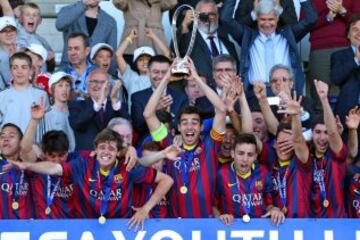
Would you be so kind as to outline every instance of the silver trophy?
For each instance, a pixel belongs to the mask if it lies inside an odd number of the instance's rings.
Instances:
[[[198,20],[195,9],[191,6],[187,4],[185,4],[178,7],[175,12],[172,19],[172,31],[174,46],[174,48],[177,60],[177,64],[171,70],[172,75],[177,76],[186,76],[190,74],[189,69],[184,66],[187,62],[186,56],[187,57],[190,55],[193,48],[196,36],[196,34],[198,27]],[[179,51],[177,37],[177,20],[178,16],[182,11],[184,8],[188,8],[192,11],[193,17],[193,25],[191,37],[188,48],[186,52],[184,57],[181,57]]]

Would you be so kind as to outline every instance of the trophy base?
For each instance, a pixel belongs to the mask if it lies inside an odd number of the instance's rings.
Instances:
[[[175,77],[188,77],[190,74],[188,70],[189,69],[175,69],[171,70],[171,75]]]

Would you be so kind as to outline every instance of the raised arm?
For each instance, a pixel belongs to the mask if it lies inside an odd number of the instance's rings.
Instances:
[[[37,129],[37,126],[40,120],[44,117],[45,113],[43,99],[43,97],[40,102],[41,103],[37,105],[33,105],[31,108],[31,119],[23,137],[21,141],[21,146],[20,155],[22,160],[28,162],[34,162],[36,161],[38,157],[33,148],[35,143],[35,137]]]
[[[359,126],[360,120],[360,108],[358,107],[354,107],[356,108],[351,109],[346,117],[346,121],[345,122],[348,129],[348,144],[347,144],[349,151],[349,155],[353,160],[358,154],[359,149],[358,144],[358,136],[357,131]]]
[[[124,41],[120,43],[120,44],[115,53],[117,65],[122,75],[124,74],[127,66],[127,64],[123,56],[125,51],[129,45],[131,45],[136,38],[137,36],[137,29],[135,28],[133,29],[132,29],[128,37],[124,39]]]
[[[150,166],[156,162],[162,159],[166,159],[174,161],[181,159],[178,157],[181,152],[181,148],[180,148],[174,144],[172,145],[171,145],[161,151],[158,152],[150,155],[144,156],[137,161],[141,164],[141,165],[146,167]]]
[[[14,18],[14,12],[9,2],[9,0],[1,0],[0,2],[0,6],[4,16],[13,16]]]
[[[265,84],[261,81],[256,81],[254,87],[254,91],[256,98],[257,98],[266,123],[268,130],[271,134],[275,136],[276,134],[279,123],[277,119],[272,111],[268,102],[266,92],[266,88]]]
[[[236,0],[226,0],[222,8],[220,16],[222,22],[226,27],[229,32],[236,41],[241,45],[243,33],[244,31],[244,25],[239,23],[232,17],[236,3]]]
[[[251,111],[246,98],[245,92],[243,87],[243,83],[242,83],[240,78],[238,76],[238,78],[234,85],[239,95],[239,99],[241,114],[241,119],[242,127],[241,131],[245,133],[252,133],[253,131],[253,124],[251,115]]]
[[[152,40],[154,44],[158,46],[163,54],[165,56],[171,59],[171,52],[169,48],[165,43],[161,41],[159,37],[155,34],[154,33],[151,28],[146,28],[145,31],[146,36]]]
[[[314,80],[314,84],[318,95],[320,99],[324,113],[324,122],[326,127],[329,140],[329,145],[332,151],[336,153],[339,153],[343,145],[343,142],[337,128],[336,121],[328,100],[328,85],[324,82],[316,80]]]
[[[295,154],[299,160],[305,164],[308,161],[309,157],[309,150],[308,148],[305,140],[302,133],[302,127],[300,119],[301,113],[301,107],[300,102],[301,104],[302,97],[300,97],[297,101],[296,99],[296,95],[294,92],[294,96],[293,99],[289,100],[286,105],[286,108],[283,110],[279,110],[279,113],[283,113],[287,114],[291,116],[291,120],[292,132],[294,147]]]
[[[301,2],[301,8],[304,12],[304,17],[296,24],[292,26],[292,30],[295,36],[295,38],[297,42],[301,41],[303,37],[311,31],[311,30],[315,25],[318,19],[318,15],[313,6],[311,0],[308,0],[304,2]]]
[[[213,122],[213,126],[212,126],[215,131],[219,133],[224,133],[226,129],[225,127],[226,111],[226,107],[222,100],[220,98],[200,77],[197,72],[193,62],[189,57],[189,67],[191,74],[190,78],[194,79],[205,95],[214,107],[215,109],[215,114]]]
[[[130,0],[113,0],[113,4],[114,6],[122,11],[127,11],[128,7],[128,4]]]
[[[82,14],[86,11],[87,5],[86,5],[89,0],[81,0],[83,1],[78,1],[77,3],[62,7],[57,16],[56,23],[56,27],[58,31],[66,31],[69,26],[73,24],[73,22],[77,20],[80,16]]]

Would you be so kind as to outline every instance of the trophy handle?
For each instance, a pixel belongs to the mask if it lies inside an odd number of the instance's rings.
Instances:
[[[193,18],[193,27],[190,42],[188,48],[184,57],[185,59],[185,57],[190,55],[193,48],[196,36],[196,32],[198,28],[198,18],[197,18],[195,9],[191,6],[187,4],[182,4],[184,5],[179,6],[174,13],[172,20],[172,31],[174,47],[175,53],[177,58],[181,58],[179,51],[177,37],[177,27],[176,25],[178,16],[184,8],[188,8],[191,10],[194,17]]]

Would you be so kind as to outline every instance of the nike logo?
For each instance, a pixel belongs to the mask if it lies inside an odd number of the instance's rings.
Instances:
[[[354,192],[359,195],[360,195],[360,192],[356,189],[354,189]]]
[[[236,183],[228,183],[228,187],[232,187],[238,184]]]
[[[6,174],[7,172],[5,170],[4,172],[0,172],[0,175]]]
[[[90,182],[94,182],[98,180],[90,178],[89,178],[88,181]]]

